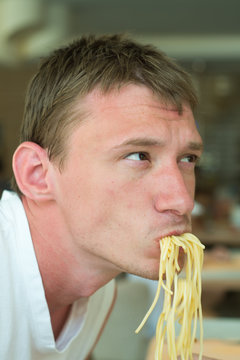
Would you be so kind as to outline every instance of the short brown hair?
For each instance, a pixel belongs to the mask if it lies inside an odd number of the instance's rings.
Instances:
[[[27,141],[33,141],[48,150],[49,158],[58,161],[60,165],[64,157],[65,143],[68,131],[76,121],[76,117],[69,115],[76,101],[90,93],[94,88],[98,87],[105,93],[114,88],[129,84],[142,84],[149,88],[166,102],[176,106],[177,110],[181,112],[183,103],[189,104],[193,111],[197,103],[197,97],[189,75],[173,61],[164,54],[151,45],[144,45],[137,43],[122,35],[113,35],[97,37],[91,35],[82,37],[68,46],[58,49],[45,59],[31,82],[27,92],[24,115],[21,131],[20,142]],[[15,184],[13,189],[17,189]]]

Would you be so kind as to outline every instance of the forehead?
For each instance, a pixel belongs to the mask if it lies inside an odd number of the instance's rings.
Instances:
[[[129,120],[133,121],[134,119],[139,120],[152,114],[155,117],[168,120],[193,119],[193,114],[190,106],[183,104],[183,112],[180,114],[176,106],[165,102],[158,96],[154,94],[151,90],[144,86],[134,85],[128,85],[118,89],[114,89],[107,93],[103,93],[97,88],[90,93],[78,104],[77,104],[74,110],[75,114],[83,113],[83,118],[86,120],[97,118],[103,118],[107,116],[112,116],[112,121],[117,120],[118,116],[129,117]]]
[[[197,143],[201,143],[201,138],[196,128],[194,118],[190,106],[185,105],[181,114],[172,106],[164,103],[147,88],[143,86],[129,85],[104,94],[99,90],[94,90],[83,99],[78,102],[74,109],[75,117],[79,118],[79,125],[74,130],[70,136],[68,143],[68,148],[84,149],[90,153],[91,149],[101,151],[109,151],[109,149],[117,148],[122,144],[136,144],[140,138],[143,145],[143,137],[149,142],[165,144],[169,147],[184,146],[184,144],[192,142]]]
[[[148,88],[144,86],[136,85],[127,85],[120,88],[116,88],[107,93],[103,93],[98,89],[93,90],[90,94],[87,95],[85,99],[85,103],[89,108],[93,109],[97,107],[101,112],[111,111],[111,109],[122,111],[124,112],[124,108],[128,111],[132,110],[133,111],[138,107],[142,107],[151,106],[152,109],[156,108],[156,110],[161,109],[162,114],[165,110],[167,117],[176,117],[179,113],[175,105],[164,102],[160,97],[155,94]],[[185,105],[185,110],[188,110],[192,114],[191,108]]]

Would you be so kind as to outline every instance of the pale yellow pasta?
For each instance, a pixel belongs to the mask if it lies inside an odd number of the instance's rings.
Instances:
[[[201,272],[203,261],[203,251],[204,247],[194,234],[186,233],[180,236],[172,236],[166,237],[160,240],[160,250],[159,280],[157,291],[153,303],[139,326],[135,332],[138,333],[144,325],[156,304],[162,287],[165,291],[163,309],[158,320],[156,331],[156,341],[155,360],[161,360],[164,341],[167,340],[168,351],[169,359],[176,360],[178,355],[183,360],[192,360],[192,349],[193,343],[196,337],[197,321],[199,318],[200,338],[200,345],[201,351],[198,358],[202,359],[203,337],[202,312],[201,303]],[[181,246],[186,255],[184,271],[184,277],[179,276],[180,268],[178,262],[179,250]],[[175,333],[175,325],[177,320],[181,324],[180,331],[177,339]],[[166,281],[165,285],[163,278],[165,274]]]

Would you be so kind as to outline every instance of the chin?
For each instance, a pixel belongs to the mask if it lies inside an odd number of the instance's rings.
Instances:
[[[139,269],[134,272],[130,272],[134,275],[141,276],[139,277],[145,278],[151,280],[159,280],[159,259],[156,259],[153,264],[151,262],[151,266],[145,267],[145,269]],[[185,262],[185,254],[184,252],[180,252],[178,258],[178,262],[180,269],[179,273],[181,272],[184,266]],[[164,273],[163,278],[165,281],[165,275]]]
[[[153,280],[158,280],[159,276],[159,260],[158,260],[156,265],[155,265],[150,268],[150,267],[143,269],[135,269],[135,271],[131,272],[132,274],[146,279]]]

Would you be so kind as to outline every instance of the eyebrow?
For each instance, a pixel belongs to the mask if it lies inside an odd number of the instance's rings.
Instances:
[[[188,147],[191,151],[192,150],[203,151],[203,143],[201,142],[189,142]]]
[[[163,146],[164,144],[165,143],[156,139],[141,137],[137,138],[135,138],[129,139],[116,146],[116,148],[127,146]]]
[[[163,147],[165,143],[165,142],[153,138],[139,137],[140,138],[135,138],[129,139],[114,147],[114,149],[116,149],[127,146],[140,146],[138,147],[147,146],[154,146]],[[190,150],[201,151],[203,150],[203,145],[201,142],[197,142],[191,141],[186,145],[186,148]]]

